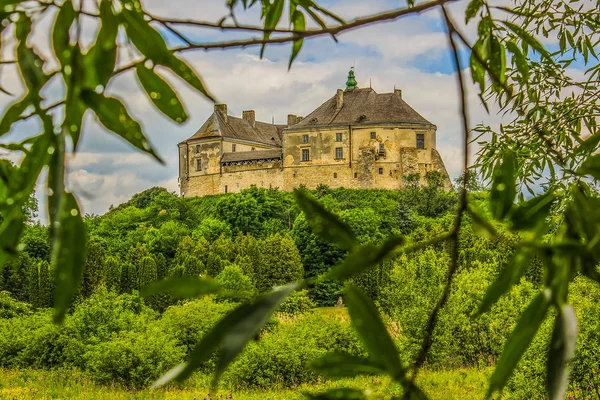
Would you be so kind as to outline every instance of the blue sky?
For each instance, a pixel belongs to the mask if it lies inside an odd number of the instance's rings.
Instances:
[[[453,178],[460,173],[461,134],[455,73],[447,47],[447,40],[439,11],[430,11],[420,15],[341,34],[337,45],[328,36],[307,41],[289,73],[287,67],[291,45],[270,46],[262,60],[258,58],[259,48],[188,52],[183,55],[202,77],[219,101],[227,104],[231,115],[241,115],[242,110],[254,109],[258,120],[285,123],[287,114],[306,115],[325,101],[344,85],[349,68],[354,64],[359,87],[371,84],[377,92],[391,92],[395,86],[402,89],[405,100],[422,115],[438,126],[438,148]],[[131,114],[142,122],[147,134],[166,164],[162,166],[105,130],[88,114],[78,154],[70,160],[68,178],[70,186],[80,195],[84,213],[105,213],[111,204],[117,205],[143,189],[158,185],[177,192],[177,143],[192,135],[212,112],[213,104],[175,78],[164,75],[180,92],[190,117],[185,124],[176,125],[158,113],[144,94],[132,73],[126,73],[113,80],[107,89],[111,94],[122,98],[131,108]],[[225,0],[182,0],[176,1],[151,0],[143,2],[148,10],[158,15],[216,21],[226,14]],[[347,19],[404,6],[403,2],[388,0],[328,0],[319,2]],[[475,91],[470,91],[471,123],[499,124],[500,116],[488,115],[479,104]],[[191,38],[201,41],[216,41],[240,37],[239,33],[225,34],[217,30],[186,30]],[[0,78],[4,86],[16,93],[23,89],[15,71],[5,67]],[[4,140],[13,140],[36,132],[39,128],[36,121],[19,124]],[[241,22],[259,24],[259,7],[248,12],[238,11],[237,17]],[[46,47],[43,20],[34,41],[42,50]],[[464,4],[458,3],[451,8],[457,22],[463,21]],[[0,94],[0,107],[4,108],[14,100]],[[48,97],[60,96],[61,88],[50,88]],[[90,24],[88,36],[91,43],[94,30]],[[463,51],[460,57],[466,61],[469,55]],[[466,28],[467,34],[475,27],[470,26]]]

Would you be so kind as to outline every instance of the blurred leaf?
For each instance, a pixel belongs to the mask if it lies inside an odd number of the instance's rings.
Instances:
[[[303,31],[306,29],[305,20],[304,14],[300,11],[296,10],[293,15],[293,22],[294,30],[299,31]],[[288,70],[291,69],[292,64],[295,59],[299,53],[303,45],[304,39],[298,39],[293,42],[292,48],[292,52],[289,63]]]
[[[507,50],[513,54],[513,60],[519,72],[526,81],[529,79],[529,70],[530,70],[528,61],[519,48],[513,41],[507,41],[506,44]]]
[[[487,396],[488,400],[495,391],[501,392],[526,349],[528,348],[535,335],[545,318],[550,305],[551,294],[548,288],[534,298],[520,317],[515,327],[505,343],[502,353],[496,365],[496,367],[490,379]]]
[[[501,21],[506,27],[514,33],[532,48],[543,56],[552,61],[550,54],[528,31],[513,23],[508,21]]]
[[[82,218],[80,209],[76,199],[72,193],[65,192],[62,197],[63,206],[60,213],[58,233],[53,244],[53,267],[56,272],[55,307],[54,321],[61,324],[67,312],[76,293],[78,287],[82,279],[83,268],[85,261],[87,238],[86,229]]]
[[[596,154],[588,157],[582,164],[580,168],[577,171],[578,174],[583,175],[589,175],[596,179],[600,179],[600,154]]]
[[[376,307],[368,296],[354,286],[351,285],[346,288],[344,297],[353,325],[361,339],[371,358],[375,362],[382,365],[390,376],[397,381],[403,381],[406,376],[406,371],[401,362],[399,356],[398,351],[383,322]]]
[[[325,392],[318,394],[313,394],[305,393],[306,397],[311,400],[363,400],[368,398],[365,395],[363,390],[354,389],[350,388],[337,388],[333,389],[330,389]]]
[[[87,106],[97,115],[99,121],[104,127],[120,136],[135,147],[151,155],[160,162],[163,163],[143,134],[140,124],[129,115],[125,107],[120,100],[112,97],[104,96],[93,91],[86,89],[82,91],[82,97]]]
[[[490,50],[489,67],[494,73],[497,80],[500,85],[504,85],[506,82],[506,50],[504,46],[495,36],[491,36],[490,41]]]
[[[61,5],[56,17],[52,31],[52,42],[55,54],[63,68],[68,65],[71,69],[70,62],[71,54],[74,48],[69,44],[70,38],[69,33],[71,27],[77,16],[71,0],[66,0]]]
[[[110,1],[101,1],[99,6],[101,21],[101,26],[98,32],[95,43],[84,57],[85,75],[85,82],[84,86],[89,89],[95,90],[97,86],[101,86],[105,88],[110,79],[113,74],[116,64],[117,54],[117,37],[119,25],[119,19],[114,15]]]
[[[244,348],[246,344],[256,336],[268,320],[272,314],[289,294],[298,288],[298,284],[289,284],[262,295],[257,298],[253,303],[240,305],[217,323],[202,339],[192,351],[187,362],[177,366],[156,381],[152,386],[154,388],[159,387],[174,379],[180,381],[187,379],[192,373],[210,358],[219,347],[221,348],[220,355],[216,368],[212,386],[216,387],[220,376],[226,368]]]
[[[468,23],[471,19],[475,17],[483,5],[483,0],[471,0],[468,5],[466,10],[465,19],[465,23],[469,24]]]
[[[188,116],[175,91],[170,86],[170,85],[151,69],[146,68],[143,64],[138,64],[136,68],[137,75],[140,82],[148,96],[157,108],[165,115],[177,123],[181,123],[186,121]]]
[[[514,206],[509,215],[511,222],[511,229],[519,231],[526,230],[532,230],[543,224],[548,216],[557,197],[552,190],[535,197]]]
[[[17,249],[24,226],[24,219],[22,214],[19,209],[18,212],[4,218],[0,225],[0,271],[9,258],[17,254]]]
[[[405,243],[405,238],[401,236],[391,236],[380,246],[376,246],[372,244],[367,244],[356,247],[346,257],[342,262],[332,268],[327,275],[328,278],[341,281],[345,280],[380,263],[386,259],[392,252]]]
[[[563,305],[560,309],[555,321],[554,328],[550,345],[547,366],[547,384],[550,400],[560,400],[564,399],[568,387],[569,367],[575,352],[575,348],[577,336],[577,319],[572,306],[568,305]]]
[[[9,106],[4,113],[0,122],[0,136],[1,136],[9,132],[12,127],[12,125],[18,121],[23,113],[31,104],[31,99],[27,94],[25,97]]]
[[[340,353],[329,353],[312,361],[310,365],[312,369],[316,371],[319,375],[336,378],[353,377],[360,375],[378,375],[386,373],[384,367],[366,358]]]
[[[19,41],[17,48],[17,59],[19,68],[23,77],[24,82],[32,98],[37,98],[41,97],[39,93],[42,87],[48,82],[49,78],[42,70],[43,60],[35,53],[31,47],[27,46],[26,40],[31,30],[31,20],[21,15],[16,25],[16,36]]]
[[[497,237],[497,232],[495,228],[487,218],[484,212],[478,205],[473,202],[469,202],[467,210],[473,222],[474,228],[481,233],[490,237]]]
[[[502,162],[494,168],[493,174],[492,185],[490,195],[490,207],[493,217],[498,220],[502,220],[508,213],[512,207],[516,194],[516,162],[515,153],[510,150],[505,150],[503,157]]]
[[[153,63],[161,65],[168,68],[174,73],[212,101],[214,101],[213,97],[208,91],[201,80],[193,70],[186,63],[175,56],[168,48],[161,34],[150,25],[144,19],[143,13],[137,9],[141,10],[141,6],[138,0],[126,2],[126,4],[132,4],[133,10],[124,9],[121,13],[126,31],[128,36],[140,53]]]
[[[141,294],[144,298],[155,294],[169,292],[174,298],[183,299],[194,298],[208,294],[214,294],[219,292],[221,288],[213,279],[207,278],[174,277],[154,282],[141,290]]]
[[[600,132],[597,132],[591,136],[586,139],[575,151],[575,152],[580,154],[594,151],[600,143]]]
[[[277,25],[281,18],[285,4],[284,0],[274,0],[267,2],[263,2],[263,13],[265,17],[263,39],[268,40],[271,34],[271,30],[275,29]],[[262,59],[266,45],[267,44],[262,44],[260,52],[260,58]]]
[[[513,254],[510,260],[499,274],[494,282],[489,285],[483,299],[478,311],[478,315],[488,311],[500,298],[503,295],[511,289],[513,285],[517,284],[525,272],[534,256],[534,251],[529,248],[518,247]]]
[[[325,209],[320,203],[304,190],[295,190],[295,197],[300,208],[304,211],[306,218],[314,233],[326,241],[337,244],[341,249],[350,250],[355,247],[358,243],[350,227],[342,221],[339,217]]]

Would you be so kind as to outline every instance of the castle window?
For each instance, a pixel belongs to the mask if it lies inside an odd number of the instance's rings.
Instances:
[[[354,178],[357,178],[358,177],[358,173],[356,172],[354,172]]]
[[[250,149],[253,151],[255,151],[255,148],[253,147]]]
[[[341,133],[336,133],[336,142],[342,142],[343,138],[343,134]]]
[[[309,138],[308,135],[303,135],[302,138],[303,143],[307,143],[309,142]]]
[[[385,154],[385,145],[382,143],[380,143],[379,146],[379,153],[381,154]]]
[[[202,161],[201,159],[197,159],[196,170],[198,171],[202,170]]]
[[[378,170],[379,175],[383,175],[383,168],[380,167]]]
[[[302,161],[309,161],[310,159],[310,153],[309,149],[302,149]]]
[[[372,139],[376,139],[376,132],[370,132],[370,138]]]
[[[335,148],[335,160],[336,158],[338,160],[343,159],[343,149],[342,147],[339,147]]]
[[[333,178],[336,179],[337,179],[337,174],[335,171],[333,174]]]
[[[226,184],[224,187],[224,192],[227,193],[228,193],[228,187]]]
[[[200,153],[201,149],[201,145],[196,145],[196,153]]]
[[[231,150],[232,152],[236,152],[236,144],[232,144],[231,146]]]
[[[425,135],[421,133],[417,133],[416,136],[416,148],[419,149],[425,149],[424,136]]]

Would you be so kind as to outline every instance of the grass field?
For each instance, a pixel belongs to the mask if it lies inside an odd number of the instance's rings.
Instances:
[[[0,399],[13,399],[17,400],[34,399],[116,399],[178,399],[201,400],[207,399],[274,400],[297,400],[304,399],[303,392],[313,393],[330,388],[344,386],[365,389],[370,399],[387,399],[399,393],[399,387],[384,378],[370,377],[324,382],[307,385],[302,385],[292,389],[271,390],[233,391],[222,389],[216,394],[209,394],[207,390],[208,376],[195,376],[184,384],[177,387],[173,386],[159,390],[130,391],[121,387],[96,385],[83,375],[75,370],[54,370],[50,371],[32,370],[12,370],[0,369]],[[418,382],[429,395],[431,399],[483,399],[491,369],[459,369],[448,371],[422,371]]]

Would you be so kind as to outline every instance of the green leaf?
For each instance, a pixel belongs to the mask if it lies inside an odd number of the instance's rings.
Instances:
[[[136,121],[128,114],[127,110],[120,100],[112,97],[104,96],[93,91],[86,89],[82,91],[82,97],[86,105],[95,112],[100,122],[104,127],[120,136],[135,147],[151,155],[161,163],[163,162],[151,146],[149,142],[143,134],[140,124]]]
[[[172,380],[182,381],[186,379],[198,368],[210,358],[219,347],[221,348],[220,355],[216,368],[212,386],[216,387],[218,380],[225,369],[243,349],[247,343],[255,337],[269,319],[272,314],[288,296],[292,292],[298,288],[298,284],[290,284],[260,296],[252,304],[242,304],[228,314],[215,325],[202,339],[196,346],[185,363],[179,365],[157,380],[152,386],[154,388],[162,386]]]
[[[66,314],[76,293],[82,278],[83,268],[85,260],[87,236],[85,227],[77,201],[73,194],[67,192],[62,195],[62,205],[59,219],[60,223],[57,236],[54,241],[53,258],[52,266],[56,272],[55,307],[54,321],[59,324],[63,321]]]
[[[32,104],[30,96],[27,95],[20,100],[16,102],[11,104],[6,110],[0,122],[0,136],[2,136],[10,131],[13,124],[20,120],[20,118],[24,111]]]
[[[589,175],[596,179],[600,179],[600,154],[596,154],[588,157],[582,164],[580,168],[577,171],[578,174],[583,175]]]
[[[304,14],[300,10],[296,10],[293,15],[293,22],[294,30],[299,31],[304,31],[306,27]],[[288,70],[291,69],[292,64],[295,59],[299,53],[303,45],[304,39],[300,39],[294,41],[292,45],[292,52],[289,63]]]
[[[43,86],[48,82],[49,78],[42,70],[43,60],[35,53],[31,47],[27,46],[26,40],[31,30],[31,20],[21,15],[16,27],[16,36],[19,41],[17,48],[17,60],[20,71],[26,86],[30,93],[30,96],[39,98],[39,93]]]
[[[373,361],[382,365],[389,375],[394,379],[398,381],[403,381],[406,376],[406,371],[401,362],[397,349],[384,324],[374,303],[359,289],[351,285],[345,289],[345,301],[354,327]]]
[[[6,217],[4,219],[0,225],[0,271],[8,259],[18,253],[17,249],[23,229],[25,225],[23,216],[19,209],[14,214]]]
[[[577,336],[577,319],[572,306],[568,305],[563,305],[560,309],[555,321],[554,328],[550,345],[547,366],[547,386],[550,400],[561,400],[565,398],[565,394],[568,386],[569,366],[574,355]]]
[[[544,223],[549,215],[553,205],[557,197],[552,190],[535,197],[514,206],[509,215],[512,230],[520,231],[527,230],[534,230]]]
[[[348,225],[341,221],[339,217],[328,211],[316,200],[304,190],[296,190],[295,193],[296,200],[300,208],[304,211],[306,218],[314,233],[326,241],[337,244],[341,249],[350,250],[355,247],[358,243],[353,233]]]
[[[89,89],[95,90],[97,86],[105,87],[112,76],[116,65],[117,55],[117,37],[119,25],[119,19],[114,15],[110,1],[102,1],[99,6],[101,21],[101,25],[95,43],[84,57],[85,75],[85,79],[84,86]]]
[[[508,21],[501,21],[504,25],[519,37],[522,41],[526,43],[530,46],[541,55],[546,58],[552,61],[551,55],[528,31],[513,23]]]
[[[333,389],[330,389],[325,392],[318,394],[313,394],[305,393],[306,397],[311,400],[363,400],[367,398],[362,390],[350,388],[337,388]]]
[[[170,86],[170,85],[151,69],[146,68],[143,64],[136,65],[136,73],[141,84],[148,96],[157,108],[165,115],[177,123],[181,123],[186,121],[188,116],[177,94]]]
[[[219,292],[221,288],[213,279],[207,278],[174,277],[155,282],[142,289],[141,295],[144,297],[148,297],[160,293],[169,292],[174,298],[183,299],[194,298],[208,294],[214,294]]]
[[[277,25],[281,18],[285,4],[284,0],[274,0],[271,4],[270,0],[269,3],[263,3],[263,10],[265,17],[263,39],[268,40],[271,34],[270,30],[275,29]],[[260,58],[262,59],[266,45],[262,44],[260,52]]]
[[[336,378],[354,377],[360,375],[378,375],[387,373],[381,365],[376,363],[369,359],[352,355],[339,353],[330,353],[312,361],[310,365],[312,369],[316,371],[319,375]]]
[[[214,102],[213,97],[205,87],[202,81],[194,71],[183,61],[175,56],[168,48],[162,36],[150,25],[144,19],[144,14],[136,9],[141,10],[141,3],[137,0],[132,0],[125,3],[132,5],[133,10],[124,9],[121,14],[127,34],[137,49],[149,60],[155,64],[161,65],[168,68],[195,89]]]
[[[593,152],[597,147],[599,143],[600,145],[600,132],[598,132],[589,137],[579,145],[579,147],[574,151],[579,154]]]
[[[467,210],[473,222],[473,225],[476,230],[489,237],[497,237],[497,232],[495,228],[487,218],[483,210],[479,206],[472,202],[469,202]]]
[[[518,71],[522,75],[523,79],[527,82],[529,78],[529,64],[526,57],[523,54],[517,45],[511,41],[507,41],[506,44],[507,50],[513,54],[513,61],[514,61]]]
[[[400,246],[405,245],[405,238],[401,236],[391,236],[380,246],[376,246],[372,244],[368,244],[362,245],[354,249],[342,262],[331,269],[327,276],[328,278],[341,281],[345,280],[382,262],[395,250]]]
[[[513,285],[517,284],[524,274],[534,255],[534,251],[529,248],[518,247],[513,254],[510,260],[499,274],[495,281],[489,285],[483,299],[478,311],[478,315],[488,311],[500,298],[503,295],[511,289]]]
[[[506,82],[506,50],[503,44],[499,41],[497,37],[491,35],[490,40],[490,53],[489,64],[490,70],[495,74],[495,79],[500,85],[504,85]]]
[[[468,5],[466,10],[465,21],[468,24],[469,21],[476,16],[479,11],[483,5],[483,0],[471,0]]]
[[[503,351],[498,361],[490,380],[487,396],[488,400],[493,393],[502,391],[517,364],[525,351],[529,346],[540,326],[544,320],[550,305],[551,294],[548,288],[535,297],[528,306],[521,316],[517,324],[508,338],[504,346]]]
[[[502,220],[508,213],[512,207],[516,194],[516,157],[514,152],[510,150],[505,150],[503,157],[502,162],[494,168],[492,184],[490,195],[490,207],[493,217],[498,220]]]
[[[62,4],[55,20],[52,32],[52,41],[55,54],[63,68],[68,65],[70,65],[70,61],[73,48],[69,43],[70,39],[69,33],[71,27],[77,16],[71,0],[65,0]]]

